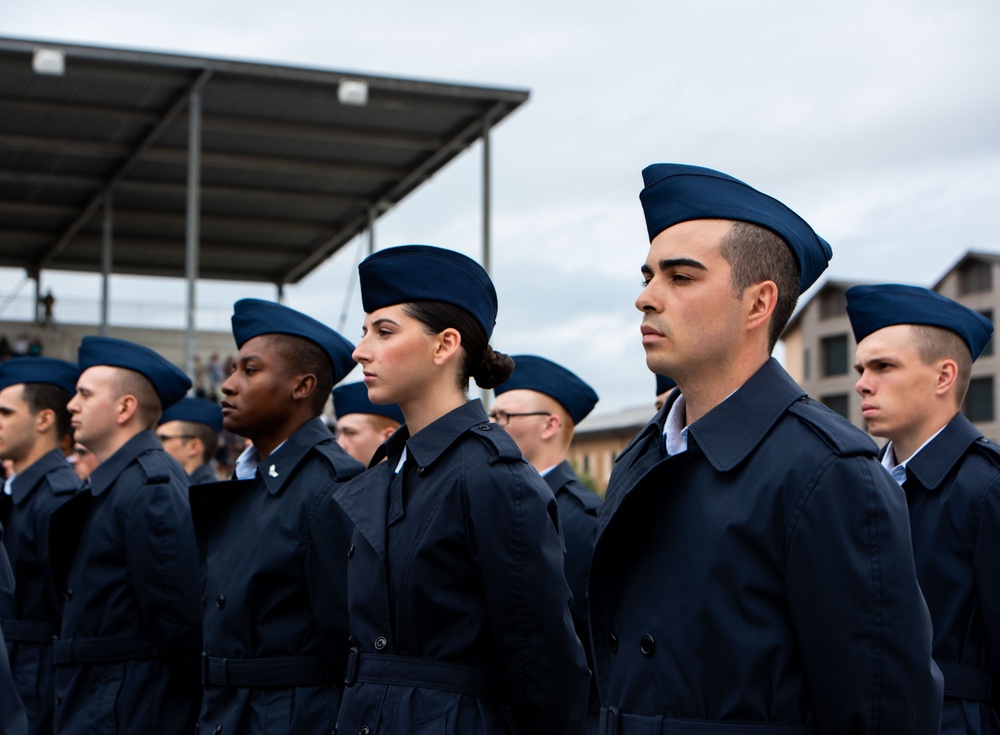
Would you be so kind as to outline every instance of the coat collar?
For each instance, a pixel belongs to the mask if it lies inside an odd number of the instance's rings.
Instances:
[[[141,454],[156,449],[162,450],[162,444],[151,430],[146,430],[138,433],[129,440],[106,460],[97,466],[89,477],[91,495],[98,497],[114,485],[121,473]]]
[[[430,469],[438,459],[467,430],[488,421],[480,399],[474,399],[451,411],[430,424],[411,438],[405,423],[376,451],[368,470],[336,491],[335,498],[376,553],[381,563],[385,563],[387,525],[403,517],[403,507],[389,509],[390,487],[396,467],[405,447],[408,459],[419,468]]]
[[[547,474],[543,478],[554,494],[556,494],[571,481],[578,479],[569,462],[564,460]]]
[[[268,492],[273,495],[281,492],[289,478],[293,475],[295,469],[313,447],[326,441],[334,441],[334,436],[318,416],[302,425],[265,460],[261,461],[257,468],[257,473],[261,477]]]
[[[689,438],[693,436],[713,468],[721,472],[732,470],[752,452],[768,433],[788,407],[806,394],[785,371],[775,359],[771,358],[733,394],[689,427]]]
[[[70,467],[60,449],[55,448],[40,458],[23,472],[17,474],[12,483],[12,498],[15,505],[19,505],[26,500],[40,483],[44,476],[50,472]],[[52,486],[52,492],[56,495],[71,494],[79,489],[66,484],[58,483]]]
[[[805,393],[772,357],[745,383],[724,401],[689,427],[689,452],[700,450],[714,469],[721,472],[732,470],[752,452],[788,408]],[[629,444],[616,461],[623,466],[614,472],[599,514],[599,532],[603,531],[624,500],[654,468],[669,458],[664,449],[663,429],[667,414],[679,394],[676,390],[660,410]]]
[[[971,445],[982,437],[981,433],[972,425],[964,415],[958,413],[931,442],[921,449],[906,465],[908,476],[912,476],[923,487],[929,489],[937,488],[955,465],[959,463]]]

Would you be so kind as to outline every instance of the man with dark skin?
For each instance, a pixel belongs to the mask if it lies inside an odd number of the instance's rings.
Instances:
[[[340,703],[348,645],[346,605],[346,574],[351,524],[331,498],[335,488],[364,469],[340,448],[320,417],[332,387],[353,368],[352,346],[336,332],[303,314],[272,302],[246,298],[235,304],[232,321],[238,352],[234,370],[221,386],[224,428],[252,442],[237,461],[234,480],[191,486],[191,505],[198,537],[204,589],[204,694],[199,723],[201,733],[277,733],[332,732]]]

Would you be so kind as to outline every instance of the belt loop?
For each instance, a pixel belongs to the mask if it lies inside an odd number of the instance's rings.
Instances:
[[[209,687],[209,665],[207,651],[203,651],[201,655],[201,675],[203,687]]]
[[[228,665],[230,660],[227,658],[222,658],[222,675],[224,686],[230,686],[229,669]]]
[[[348,654],[348,659],[345,674],[345,685],[349,687],[354,685],[357,679],[359,664],[359,657],[360,653],[358,647],[350,647]]]
[[[612,706],[600,709],[599,730],[600,735],[618,735],[619,725],[619,712],[617,708]]]

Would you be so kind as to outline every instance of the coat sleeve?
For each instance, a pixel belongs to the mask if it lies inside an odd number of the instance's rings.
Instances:
[[[807,491],[792,512],[787,541],[787,600],[822,735],[849,733],[935,735],[939,732],[942,698],[942,678],[931,658],[931,626],[928,611],[918,586],[912,554],[907,506],[902,490],[871,457],[832,457],[817,467]]]
[[[555,498],[539,476],[523,461],[500,461],[470,472],[466,488],[474,539],[474,551],[478,556],[490,612],[490,625],[497,648],[498,668],[510,699],[518,733],[581,733],[586,709],[589,675],[582,646],[575,632],[569,609],[570,594],[563,571],[563,546],[557,530],[558,515]]]
[[[986,635],[987,654],[991,669],[994,691],[993,706],[1000,717],[1000,573],[997,568],[1000,563],[1000,479],[993,482],[984,494],[982,505],[978,512],[979,520],[973,561],[976,588]]]
[[[201,611],[199,603],[199,566],[192,521],[185,488],[165,479],[138,487],[130,504],[125,530],[127,563],[129,576],[139,604],[141,618],[161,653],[183,667],[197,667],[201,644]]]
[[[327,477],[323,483],[322,491],[317,492],[309,512],[309,540],[306,550],[304,577],[306,581],[312,614],[322,651],[337,682],[341,682],[345,671],[349,636],[347,605],[347,566],[353,526],[344,512],[333,499],[333,494],[339,486],[333,477]]]

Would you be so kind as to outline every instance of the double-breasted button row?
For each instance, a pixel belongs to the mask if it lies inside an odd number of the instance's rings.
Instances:
[[[367,725],[363,725],[360,729],[359,731],[359,735],[370,735],[370,730],[368,726]]]
[[[225,607],[226,602],[225,598],[223,594],[219,594],[217,597],[216,602],[217,607],[221,609]]]
[[[651,656],[654,652],[655,648],[655,641],[652,635],[648,634],[644,634],[639,641],[639,648],[642,653],[647,656]],[[619,642],[616,634],[612,632],[608,634],[607,642],[610,652],[614,654],[618,652]]]
[[[380,636],[376,638],[374,643],[375,649],[380,651],[384,649],[387,645],[387,640],[384,636]]]

